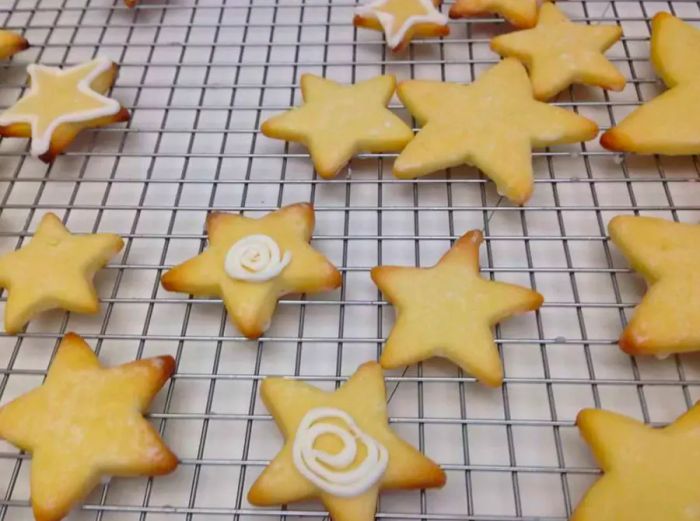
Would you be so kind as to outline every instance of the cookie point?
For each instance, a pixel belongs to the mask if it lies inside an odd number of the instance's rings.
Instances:
[[[624,135],[615,128],[612,128],[603,133],[600,138],[600,144],[605,148],[612,151],[621,151],[619,152],[627,151],[627,147],[625,145],[626,140]]]
[[[161,369],[166,378],[169,378],[175,372],[176,366],[176,360],[172,356],[168,355],[163,355],[153,359],[154,365]]]
[[[83,341],[82,337],[78,334],[74,332],[70,331],[65,333],[62,339],[62,341],[70,341],[68,342],[75,341]]]
[[[664,11],[656,13],[653,17],[652,22],[660,22],[668,19],[675,18],[669,13]]]
[[[626,353],[630,355],[637,355],[644,354],[640,340],[631,330],[630,324],[628,325],[619,339],[618,343],[621,350]]]
[[[575,421],[576,426],[580,428],[584,428],[586,424],[590,419],[592,415],[596,413],[596,409],[592,408],[585,408],[580,410],[577,415]]]

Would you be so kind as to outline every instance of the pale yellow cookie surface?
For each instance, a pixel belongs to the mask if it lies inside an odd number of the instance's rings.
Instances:
[[[342,278],[339,272],[324,256],[309,245],[315,221],[313,207],[308,204],[294,204],[271,213],[259,219],[249,218],[240,215],[217,213],[210,214],[206,222],[209,245],[203,253],[169,270],[162,276],[162,285],[166,290],[190,293],[197,296],[216,296],[221,297],[233,322],[244,335],[250,338],[258,338],[267,329],[280,297],[290,293],[312,293],[330,290],[340,286]],[[277,244],[280,251],[291,255],[291,261],[277,276],[265,281],[238,280],[230,276],[224,267],[228,251],[242,239],[261,234],[267,236]]]
[[[683,155],[700,153],[700,76],[700,29],[667,13],[657,13],[652,22],[651,49],[651,60],[654,68],[669,89],[657,97],[637,108],[617,125],[601,135],[601,144],[609,150],[648,154]]]
[[[506,58],[480,76],[473,84],[465,85],[433,81],[413,80],[400,83],[398,89],[400,99],[423,127],[394,162],[394,174],[401,179],[417,178],[439,170],[466,164],[475,166],[495,182],[499,192],[516,204],[523,204],[530,198],[533,188],[532,148],[589,140],[597,134],[597,124],[572,112],[537,101],[533,98],[531,85],[525,67],[514,58]]]
[[[308,148],[316,170],[322,178],[333,178],[358,152],[382,152],[399,151],[414,137],[410,127],[386,107],[395,90],[395,78],[389,75],[381,76],[351,85],[342,85],[330,80],[305,73],[300,80],[304,104],[285,113],[273,117],[264,122],[261,129],[265,136],[302,143]]]
[[[583,437],[589,445],[604,474],[587,492],[573,514],[571,521],[690,521],[700,518],[700,491],[697,486],[700,476],[700,406],[696,405],[666,428],[652,428],[636,420],[614,413],[602,410],[587,409],[580,412],[577,419],[577,424]]]
[[[491,39],[491,48],[501,56],[517,58],[525,64],[529,71],[535,98],[544,101],[554,96],[574,83],[580,83],[619,91],[625,86],[625,77],[604,57],[603,52],[613,45],[623,35],[620,26],[599,24],[593,25],[572,23],[554,4],[544,3],[540,10],[536,28],[501,35]]]
[[[394,368],[419,362],[437,356],[447,358],[486,385],[499,386],[503,380],[503,371],[498,351],[493,339],[492,328],[496,323],[514,314],[538,309],[544,298],[537,292],[516,285],[486,280],[479,276],[478,250],[484,236],[478,231],[471,231],[460,238],[435,266],[428,268],[382,266],[374,268],[371,273],[372,279],[396,310],[396,321],[389,335],[380,362],[384,368]]]
[[[28,67],[30,79],[30,87],[25,95],[0,115],[0,136],[31,138],[31,154],[46,162],[50,162],[67,148],[81,130],[105,126],[112,123],[129,120],[129,112],[116,101],[104,95],[112,87],[117,75],[117,66],[105,58],[97,58],[89,62],[64,69],[33,64]]]
[[[374,519],[378,495],[381,490],[441,487],[446,479],[444,472],[434,463],[396,435],[388,424],[385,384],[381,367],[374,361],[362,365],[348,381],[335,392],[326,392],[302,382],[277,378],[266,378],[261,385],[261,397],[284,436],[285,442],[281,450],[252,486],[248,494],[249,503],[260,506],[284,504],[314,498],[321,500],[334,521],[370,521]],[[318,408],[335,408],[350,416],[361,432],[373,438],[386,449],[388,458],[386,469],[369,489],[357,495],[342,497],[325,492],[300,472],[293,458],[293,449],[300,423],[307,413]],[[343,447],[337,436],[323,435],[313,447],[333,455]],[[356,457],[349,466],[332,470],[341,473],[356,470],[367,456],[367,448],[361,445]],[[347,424],[333,420],[334,425],[347,430]]]
[[[21,330],[30,319],[42,311],[59,308],[74,312],[91,314],[99,312],[99,301],[92,280],[95,273],[123,248],[123,241],[118,235],[104,233],[84,235],[71,235],[55,214],[47,213],[43,217],[32,239],[23,247],[0,257],[0,287],[8,289],[8,295],[4,313],[5,330],[9,333],[15,333]]]
[[[450,9],[449,14],[450,18],[461,18],[485,15],[490,14],[496,14],[500,15],[515,27],[520,28],[529,28],[535,26],[537,19],[537,0],[457,0]]]
[[[175,370],[175,360],[169,356],[141,360],[111,368],[103,368],[89,346],[77,334],[67,333],[61,342],[44,384],[0,408],[0,436],[19,448],[32,454],[30,486],[32,507],[36,521],[60,521],[98,484],[102,476],[149,476],[167,474],[177,467],[177,458],[165,445],[152,425],[142,417],[155,395]]]
[[[440,11],[441,0],[374,0],[357,8],[353,22],[355,26],[376,30],[384,31],[388,46],[395,52],[399,52],[405,49],[414,37],[439,37],[449,35],[448,19]]]
[[[700,225],[679,223],[658,218],[631,216],[618,216],[609,221],[608,231],[613,242],[622,252],[631,264],[632,268],[643,276],[648,285],[648,290],[620,338],[620,347],[629,354],[664,354],[700,350],[700,262]]]
[[[5,59],[29,47],[28,41],[23,37],[13,32],[4,30],[0,30],[0,59]]]

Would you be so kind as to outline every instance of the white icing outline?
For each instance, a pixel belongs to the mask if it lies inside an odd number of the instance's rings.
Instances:
[[[296,431],[292,450],[293,462],[298,471],[306,478],[323,491],[338,497],[352,497],[362,494],[374,485],[382,476],[388,465],[389,456],[386,447],[360,429],[352,417],[343,410],[330,407],[318,407],[308,411],[302,419]],[[325,434],[337,436],[344,445],[339,452],[331,453],[315,448],[314,444],[318,437]],[[364,444],[367,452],[362,462],[352,470],[342,471],[354,462],[357,455],[358,439]],[[347,428],[321,421],[326,418],[337,418],[345,422]]]
[[[392,49],[398,47],[404,38],[408,30],[414,25],[421,23],[434,23],[443,26],[448,23],[448,18],[436,8],[431,0],[417,0],[426,10],[426,14],[410,16],[398,30],[392,34],[395,17],[388,13],[377,10],[389,1],[387,0],[374,0],[367,4],[357,7],[355,11],[357,15],[369,17],[378,20],[384,30],[387,43]]]
[[[227,274],[233,279],[252,282],[263,282],[278,276],[292,260],[292,253],[288,250],[282,256],[278,245],[270,236],[263,234],[254,234],[243,237],[229,248],[224,261],[224,268]],[[248,258],[252,254],[254,258]]]
[[[97,61],[97,64],[88,75],[78,82],[77,87],[80,92],[103,104],[101,108],[94,109],[60,115],[49,124],[42,135],[37,135],[38,130],[36,129],[38,117],[34,114],[19,114],[8,116],[4,112],[0,117],[0,125],[5,126],[18,123],[25,123],[31,125],[31,154],[39,156],[49,151],[52,135],[61,124],[81,122],[117,114],[122,108],[118,101],[102,95],[91,89],[90,85],[99,75],[107,71],[114,63],[110,60],[102,57],[98,57],[88,62],[80,64],[64,69],[36,64],[31,64],[26,68],[30,78],[30,90],[22,99],[40,95],[40,84],[35,75],[36,71],[40,71],[56,77],[64,76]]]

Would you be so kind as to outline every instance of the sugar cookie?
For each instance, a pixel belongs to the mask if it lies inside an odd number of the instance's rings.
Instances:
[[[0,59],[5,59],[29,47],[28,41],[23,37],[13,32],[4,30],[0,30]]]
[[[55,214],[47,213],[43,217],[32,239],[20,249],[0,256],[0,288],[6,288],[9,294],[5,305],[4,320],[6,333],[17,333],[38,313],[59,308],[78,313],[93,314],[99,312],[99,301],[92,281],[94,274],[122,249],[123,241],[118,235],[102,233],[77,236],[70,233]]]
[[[261,397],[286,439],[283,448],[253,484],[248,494],[248,502],[261,506],[282,504],[319,497],[334,521],[373,521],[380,490],[442,487],[446,479],[444,472],[434,463],[396,435],[389,427],[386,406],[386,392],[382,370],[377,362],[369,362],[362,365],[348,381],[335,392],[324,392],[303,382],[281,378],[266,378],[261,385]]]
[[[398,157],[394,165],[394,174],[401,179],[413,179],[446,168],[467,164],[475,166],[495,182],[499,192],[516,204],[524,204],[531,196],[534,182],[531,155],[532,148],[583,141],[593,138],[598,132],[596,124],[572,112],[534,100],[532,96],[532,88],[524,66],[513,58],[507,58],[483,74],[473,84],[465,85],[433,81],[413,80],[400,83],[398,89],[399,97],[423,127]]]
[[[351,85],[341,85],[333,81],[305,73],[300,80],[304,105],[273,117],[264,122],[261,129],[264,135],[273,138],[303,143],[308,148],[316,170],[320,176],[327,179],[335,177],[354,155],[360,152],[384,152],[399,151],[414,137],[411,128],[386,107],[395,90],[395,78],[390,75],[380,76]]]
[[[651,48],[651,61],[656,71],[669,89],[657,97],[637,108],[617,125],[604,133],[600,140],[602,146],[610,150],[646,154],[684,155],[700,153],[700,58],[700,30],[666,12],[656,14],[652,21]]]
[[[449,35],[448,18],[439,11],[442,0],[373,0],[357,8],[353,23],[356,27],[362,27],[374,30],[384,31],[387,44],[394,52],[399,52],[405,49],[414,37],[439,37]]]
[[[589,445],[604,474],[587,492],[574,512],[571,521],[684,521],[698,519],[698,506],[700,502],[700,492],[695,484],[700,476],[700,405],[696,404],[692,409],[665,428],[653,428],[631,418],[603,410],[587,409],[580,412],[577,419],[577,424],[583,437]]]
[[[74,333],[67,333],[61,342],[44,384],[0,408],[0,436],[19,448],[32,454],[30,485],[32,507],[36,521],[58,521],[64,518],[76,504],[83,500],[104,476],[130,477],[163,475],[172,472],[178,464],[176,456],[169,450],[151,424],[142,417],[154,397],[175,370],[175,360],[169,356],[140,360],[112,368],[105,368],[82,338]]]
[[[457,0],[450,9],[449,14],[450,18],[456,19],[491,14],[496,14],[500,15],[516,28],[530,28],[536,25],[537,17],[537,0]]]
[[[514,314],[539,309],[544,298],[536,291],[510,284],[486,280],[479,276],[479,247],[484,239],[480,231],[471,231],[460,238],[435,266],[428,268],[381,266],[372,269],[371,278],[396,310],[396,321],[388,337],[380,362],[384,368],[394,368],[419,362],[437,356],[447,358],[488,386],[499,386],[503,380],[503,371],[499,355],[493,339],[491,328],[498,322]]]
[[[116,101],[103,95],[112,87],[117,75],[117,66],[106,58],[97,58],[89,62],[65,69],[34,64],[28,66],[27,70],[30,78],[30,90],[12,106],[0,115],[0,136],[31,138],[31,153],[47,163],[52,161],[69,146],[79,132],[84,129],[101,127],[112,123],[127,121],[130,113]]]
[[[700,264],[700,225],[679,223],[658,218],[633,216],[616,216],[609,223],[608,230],[613,243],[622,251],[634,270],[640,273],[648,284],[648,291],[635,311],[620,340],[621,348],[632,355],[649,354],[661,355],[680,352],[700,350],[700,274],[697,269]]]
[[[314,225],[314,210],[310,204],[294,204],[271,213],[259,220],[231,214],[211,213],[206,222],[209,246],[203,253],[169,270],[162,276],[162,285],[166,290],[190,293],[197,296],[221,296],[232,321],[244,335],[250,338],[258,338],[267,329],[280,297],[290,293],[312,293],[330,290],[339,287],[342,280],[339,272],[326,258],[309,245]]]
[[[516,58],[525,64],[529,71],[535,98],[544,101],[554,96],[574,83],[581,83],[618,91],[623,89],[626,81],[624,77],[615,66],[604,57],[603,53],[622,37],[622,29],[617,25],[608,25],[600,24],[592,25],[572,23],[553,3],[542,4],[536,28],[504,34],[491,39],[491,48],[502,56]]]

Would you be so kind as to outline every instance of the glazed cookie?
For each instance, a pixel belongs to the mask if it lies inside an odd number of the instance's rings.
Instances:
[[[651,48],[651,60],[655,70],[669,89],[659,96],[637,108],[617,125],[604,133],[600,141],[602,146],[610,150],[646,154],[684,155],[700,153],[700,63],[700,30],[663,11],[654,16],[652,23]]]
[[[466,85],[433,81],[413,80],[400,83],[398,89],[399,97],[423,127],[398,157],[394,165],[394,174],[401,179],[417,178],[439,170],[466,164],[475,166],[495,182],[499,193],[516,204],[523,204],[530,198],[533,188],[532,148],[590,140],[598,133],[597,124],[572,112],[534,100],[530,81],[523,65],[513,58],[506,58],[479,77],[474,83]]]
[[[700,264],[700,225],[679,223],[658,218],[633,216],[617,216],[609,222],[608,230],[613,243],[622,251],[634,270],[641,274],[648,285],[648,291],[635,311],[620,339],[620,346],[625,352],[636,355],[646,354],[665,355],[672,353],[700,350],[700,276],[696,267]]]
[[[65,150],[81,130],[105,126],[117,122],[127,121],[130,113],[116,101],[103,95],[112,87],[117,75],[117,66],[105,58],[97,58],[89,62],[65,69],[32,64],[27,68],[30,79],[30,87],[27,93],[12,106],[0,115],[0,136],[31,138],[31,154],[48,163]]]
[[[379,491],[386,489],[408,489],[441,487],[446,479],[444,472],[434,463],[396,435],[388,426],[385,384],[381,368],[376,362],[369,362],[362,365],[348,381],[335,392],[326,392],[299,381],[280,378],[267,378],[262,383],[261,396],[285,438],[284,446],[251,487],[247,497],[250,503],[261,506],[284,504],[319,497],[334,521],[374,521]]]
[[[577,424],[583,437],[590,446],[596,459],[604,474],[587,492],[573,514],[571,521],[686,521],[698,519],[698,506],[700,502],[700,492],[695,485],[699,476],[700,460],[700,405],[696,405],[666,428],[653,428],[628,417],[602,410],[586,409],[580,412],[577,419]]]
[[[0,59],[5,59],[19,52],[28,48],[29,44],[27,40],[21,36],[13,32],[4,30],[0,30]]]
[[[308,204],[294,204],[271,213],[259,220],[231,214],[211,213],[206,222],[209,246],[203,253],[169,270],[162,276],[162,286],[168,290],[188,293],[198,296],[220,296],[235,325],[248,338],[259,338],[269,325],[279,297],[291,293],[312,293],[331,290],[340,286],[342,280],[339,272],[326,258],[309,245],[315,221],[313,207]]]
[[[356,26],[385,32],[386,44],[395,52],[399,52],[405,49],[414,37],[439,37],[449,35],[448,18],[439,11],[442,0],[374,0],[357,8],[353,23]]]
[[[499,355],[493,339],[491,328],[500,321],[514,314],[539,309],[544,298],[536,291],[510,284],[486,280],[479,276],[479,247],[484,239],[480,231],[471,231],[460,238],[435,266],[427,268],[385,266],[375,267],[371,272],[372,279],[396,310],[396,321],[387,340],[380,362],[384,368],[393,368],[416,363],[437,356],[445,357],[488,386],[499,386],[503,380],[503,371]]]
[[[133,477],[162,475],[172,472],[177,466],[177,458],[167,447],[151,424],[142,416],[157,393],[174,371],[176,361],[169,356],[140,360],[112,368],[105,368],[82,338],[69,332],[63,338],[43,385],[16,399],[0,409],[0,437],[32,455],[30,484],[32,507],[36,521],[60,521],[91,492],[103,476]]]
[[[491,48],[501,56],[517,58],[526,65],[529,71],[535,98],[545,101],[575,83],[581,83],[618,91],[623,89],[626,81],[623,75],[602,54],[622,37],[622,29],[617,25],[592,25],[572,23],[554,4],[544,3],[540,10],[536,28],[501,35],[491,40]]]
[[[261,129],[264,135],[272,138],[303,143],[308,148],[316,170],[320,176],[327,179],[332,178],[359,152],[383,152],[400,151],[414,137],[411,128],[386,107],[395,90],[395,78],[390,75],[379,76],[353,85],[341,85],[333,81],[309,74],[303,74],[301,80],[301,87],[304,104],[285,113],[273,117],[264,122]]]
[[[537,17],[537,0],[457,0],[450,9],[449,13],[449,17],[454,19],[493,14],[500,15],[516,28],[530,28],[536,25]]]
[[[4,312],[5,331],[9,333],[18,333],[37,313],[58,308],[78,313],[93,314],[99,312],[99,301],[92,280],[96,271],[105,266],[109,260],[123,248],[123,241],[118,235],[103,233],[77,236],[70,233],[55,214],[47,213],[43,217],[32,239],[23,247],[0,257],[0,288],[7,288],[8,296]]]

